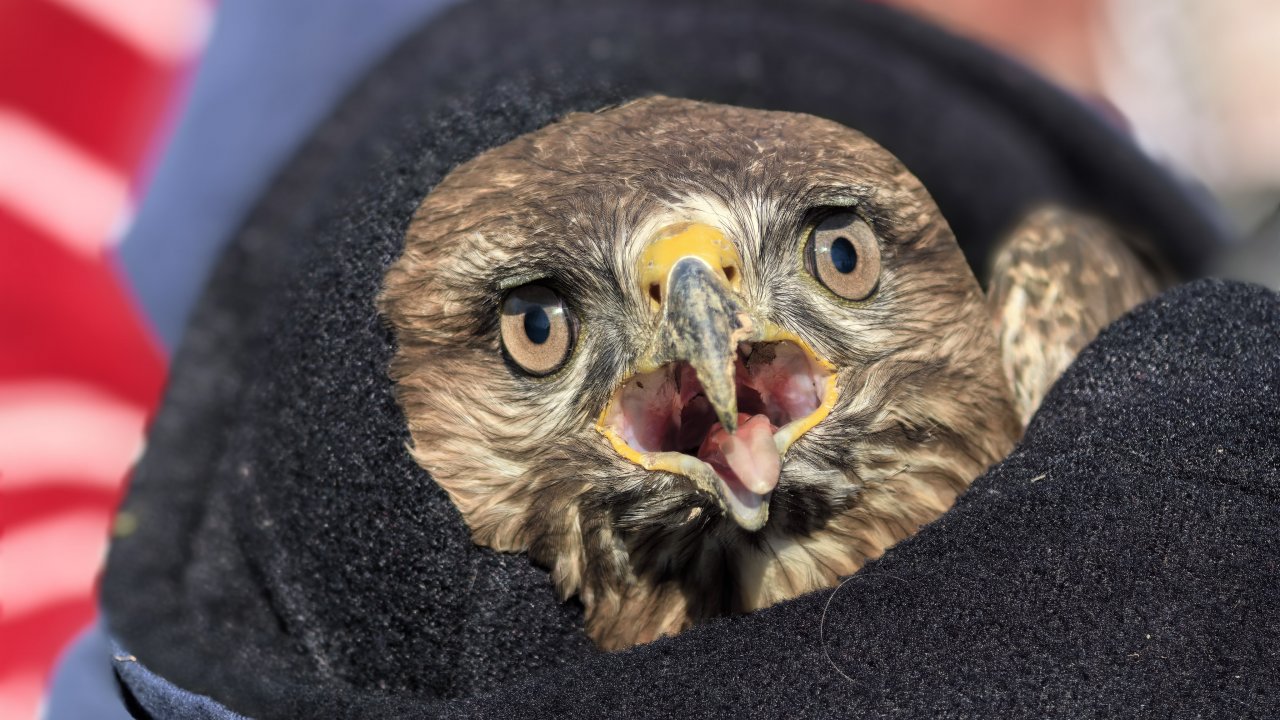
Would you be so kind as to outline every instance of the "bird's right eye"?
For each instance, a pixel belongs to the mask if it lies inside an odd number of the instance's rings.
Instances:
[[[503,348],[512,361],[522,369],[533,376],[545,376],[559,370],[572,351],[574,330],[571,316],[559,295],[548,287],[538,284],[529,284],[511,290],[504,299],[501,314],[500,329]]]

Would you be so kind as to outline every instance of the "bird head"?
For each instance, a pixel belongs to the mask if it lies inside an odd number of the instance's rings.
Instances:
[[[420,204],[408,229],[403,255],[389,268],[379,303],[398,340],[391,372],[410,429],[412,455],[448,493],[479,543],[503,551],[524,551],[549,569],[560,594],[582,599],[588,631],[604,648],[623,647],[680,630],[706,617],[751,610],[830,584],[939,515],[984,467],[1005,455],[1019,430],[980,288],[947,225],[923,187],[892,155],[858,132],[817,117],[651,97],[596,113],[579,113],[494,149],[456,168]]]

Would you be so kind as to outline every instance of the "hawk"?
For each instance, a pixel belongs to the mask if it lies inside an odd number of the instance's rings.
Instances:
[[[410,431],[412,456],[448,494],[480,545],[527,555],[549,570],[559,595],[581,599],[587,633],[605,650],[647,642],[715,616],[751,611],[839,581],[944,512],[977,475],[1009,451],[1048,386],[1102,326],[1155,291],[1155,275],[1104,222],[1059,208],[1037,211],[1009,235],[983,290],[926,188],[890,153],[853,129],[816,117],[653,96],[595,113],[578,113],[493,149],[456,168],[420,202],[377,302],[398,342],[390,373]]]

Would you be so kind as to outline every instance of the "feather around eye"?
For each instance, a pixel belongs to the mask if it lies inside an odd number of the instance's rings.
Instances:
[[[805,246],[805,269],[831,292],[843,299],[857,301],[866,299],[874,292],[878,284],[881,268],[881,260],[879,242],[873,230],[858,214],[850,210],[841,210],[824,216],[811,230]]]

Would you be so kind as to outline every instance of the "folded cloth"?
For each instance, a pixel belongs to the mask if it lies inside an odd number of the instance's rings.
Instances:
[[[836,588],[617,655],[596,657],[461,704],[465,713],[491,717],[603,716],[864,717],[1275,717],[1280,708],[1280,428],[1280,295],[1257,286],[1203,280],[1168,293],[1114,324],[1086,350],[1050,394],[1017,450],[977,481],[951,511]]]
[[[476,548],[454,506],[405,451],[407,433],[387,375],[392,339],[372,303],[414,208],[448,168],[573,110],[591,110],[650,92],[823,115],[866,132],[898,155],[929,187],[976,268],[994,241],[1036,204],[1048,201],[1084,207],[1150,239],[1146,248],[1188,272],[1220,238],[1212,221],[1184,191],[1082,105],[995,56],[875,5],[809,0],[784,6],[759,0],[597,4],[579,0],[475,0],[426,26],[369,76],[278,179],[222,260],[175,360],[170,387],[122,512],[102,589],[110,633],[143,672],[120,668],[126,687],[147,676],[254,717],[406,717],[455,712],[601,714],[614,702],[636,711],[684,705],[702,712],[815,713],[877,697],[860,693],[889,687],[876,670],[852,663],[863,641],[903,647],[914,631],[935,642],[924,666],[891,677],[923,688],[903,709],[998,707],[990,700],[1016,697],[989,675],[1011,668],[994,648],[1035,638],[991,636],[974,645],[946,615],[896,616],[859,594],[886,581],[876,564],[835,594],[813,596],[618,656],[602,656],[584,639],[578,605],[555,599],[547,574],[523,557]],[[995,571],[1012,562],[1004,553],[1038,547],[1035,519],[1017,523],[1019,505],[999,505],[981,532],[949,533],[953,514],[929,529],[939,574],[951,557]],[[1082,449],[1094,426],[1165,463],[1155,430],[1111,428],[1115,410],[1058,401],[1033,424],[1032,437],[1049,425]],[[970,620],[999,616],[1018,634],[1015,609],[1037,612],[1047,628],[1065,611],[1032,591],[1059,583],[1051,566],[1037,585],[1027,577],[969,600],[990,602]],[[1244,304],[1274,321],[1274,300],[1251,290],[1208,284],[1177,295],[1162,316]],[[1072,665],[1094,647],[1065,641],[1022,658],[1026,684],[1044,681],[1043,668]],[[1108,538],[1088,495],[1065,509],[1067,526]],[[921,579],[891,593],[959,598],[963,577],[948,586]],[[968,683],[940,700],[928,683],[968,667]],[[1092,485],[1062,469],[1028,488]],[[1160,531],[1136,510],[1115,532]],[[1058,675],[1060,692],[1091,698],[1077,675]],[[1187,326],[1189,345],[1228,309]],[[138,691],[133,710],[157,713],[146,701],[164,694]],[[815,650],[832,657],[831,674],[807,661]],[[1194,519],[1199,505],[1188,498],[1170,511]],[[824,677],[832,706],[812,699]],[[964,694],[987,680],[996,696]],[[1167,665],[1168,679],[1200,667]],[[966,503],[1001,497],[979,489]],[[1016,708],[1039,708],[1019,694]],[[1078,608],[1106,618],[1103,606]]]
[[[718,621],[628,652],[580,656],[541,674],[512,679],[486,694],[395,708],[406,717],[445,715],[512,718],[629,716],[839,717],[1274,717],[1280,705],[1280,487],[1280,295],[1257,286],[1201,280],[1163,295],[1106,329],[1053,389],[1017,451],[978,480],[950,512],[840,585],[750,615]],[[187,713],[154,717],[236,717],[150,674],[133,656],[116,653],[126,685],[156,708],[185,708]],[[319,689],[295,688],[260,716],[305,716],[318,712]],[[391,715],[393,703],[363,698],[364,708],[344,707],[342,714]]]

